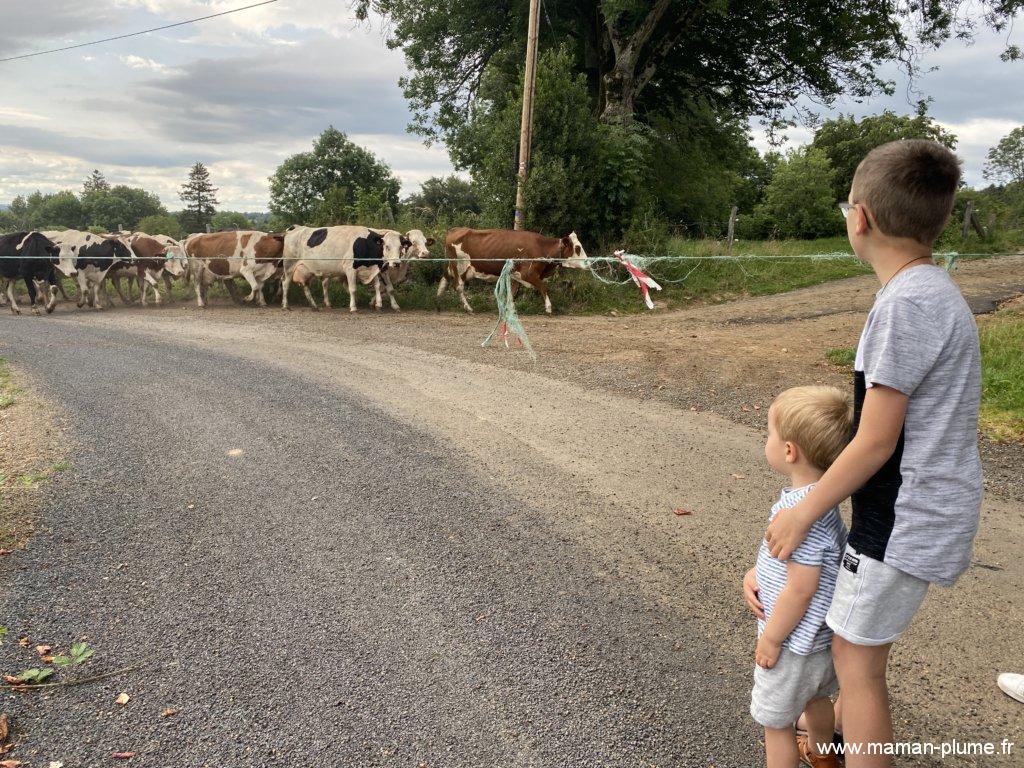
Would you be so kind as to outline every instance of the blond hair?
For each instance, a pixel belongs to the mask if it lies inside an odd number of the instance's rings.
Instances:
[[[853,405],[851,396],[837,388],[828,386],[801,386],[785,390],[775,399],[770,412],[777,433],[782,441],[796,443],[810,463],[821,470],[827,470],[843,450],[851,438],[853,419]]]
[[[950,217],[961,176],[960,161],[952,151],[935,141],[909,139],[893,141],[876,147],[859,164],[853,179],[850,195],[850,202],[864,204],[873,216],[879,230],[888,236],[910,238],[924,245],[931,246],[944,229]]]

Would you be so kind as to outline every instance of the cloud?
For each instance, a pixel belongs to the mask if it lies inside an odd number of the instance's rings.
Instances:
[[[9,56],[57,47],[69,43],[69,36],[84,32],[107,29],[117,20],[117,9],[113,4],[83,0],[33,0],[29,2],[6,2],[3,11],[3,23],[0,27],[0,49],[4,56]]]
[[[119,56],[122,62],[131,69],[151,71],[161,74],[166,74],[176,72],[176,69],[165,65],[151,59],[135,55]]]

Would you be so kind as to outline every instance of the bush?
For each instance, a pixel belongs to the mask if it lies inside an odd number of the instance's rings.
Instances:
[[[171,215],[167,214],[155,215],[145,217],[138,222],[135,229],[150,235],[164,235],[172,238],[176,240],[181,240],[186,234],[178,219]]]

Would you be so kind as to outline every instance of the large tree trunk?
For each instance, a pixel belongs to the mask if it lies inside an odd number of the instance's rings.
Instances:
[[[636,92],[635,75],[635,61],[633,55],[616,55],[614,66],[604,75],[604,107],[599,119],[604,124],[628,125],[632,122],[634,113],[634,100]]]

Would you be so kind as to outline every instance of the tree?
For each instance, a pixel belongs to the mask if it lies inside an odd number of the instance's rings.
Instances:
[[[192,232],[203,232],[214,216],[218,202],[216,198],[217,189],[212,185],[208,168],[202,162],[197,162],[190,170],[188,182],[180,188],[179,197],[185,205],[181,215],[182,223],[185,228]]]
[[[179,221],[173,216],[165,213],[152,215],[146,217],[137,222],[135,230],[151,235],[164,235],[172,238],[176,240],[181,240],[186,234]]]
[[[215,231],[239,229],[246,230],[253,229],[252,222],[242,213],[234,211],[220,211],[214,215],[211,221],[211,228]]]
[[[287,158],[270,178],[270,209],[276,221],[322,225],[345,223],[354,220],[356,200],[367,193],[377,193],[392,210],[397,206],[400,183],[387,164],[375,157],[372,153],[350,141],[345,134],[332,126],[323,132],[315,142],[312,151],[300,153]]]
[[[33,227],[41,229],[60,228],[81,229],[88,225],[88,210],[73,192],[66,190],[44,196],[32,216]]]
[[[83,195],[87,195],[92,192],[109,191],[110,185],[101,171],[95,168],[90,175],[83,183]]]
[[[921,102],[914,116],[902,116],[888,110],[879,115],[856,119],[852,116],[843,116],[823,122],[816,132],[811,145],[826,154],[835,173],[833,191],[835,198],[845,200],[848,195],[856,168],[865,155],[879,145],[899,139],[926,139],[936,141],[954,150],[957,143],[956,137],[939,126],[926,113],[926,103]]]
[[[996,146],[990,149],[987,155],[987,162],[983,172],[986,179],[1006,184],[1019,183],[1024,183],[1024,125],[1014,129],[1006,136],[1001,139]]]
[[[772,179],[765,191],[764,200],[755,209],[754,218],[770,229],[766,234],[787,238],[814,238],[840,234],[842,222],[833,190],[836,171],[831,167],[828,157],[823,150],[809,146],[789,152],[777,165]]]
[[[87,213],[86,216],[89,226],[101,228],[105,231],[113,231],[123,227],[127,229],[134,229],[139,221],[148,216],[166,214],[166,210],[157,196],[145,190],[124,185],[115,185],[106,190],[98,189],[82,195],[81,202]]]
[[[965,14],[973,10],[978,20],[996,29],[1004,28],[1024,5],[1024,0],[981,0],[970,7],[966,1],[914,2],[907,0],[849,0],[839,13],[829,0],[714,2],[685,0],[547,0],[544,19],[554,40],[574,40],[577,69],[587,76],[594,112],[605,123],[626,124],[676,100],[702,100],[743,113],[776,116],[803,96],[827,105],[843,92],[859,99],[894,87],[879,73],[882,64],[895,60],[911,73],[916,73],[921,51],[936,47],[952,35],[968,38],[977,24]],[[358,16],[365,19],[371,9],[389,18],[388,46],[403,49],[411,75],[399,81],[414,112],[414,128],[430,136],[447,136],[469,117],[485,72],[497,66],[522,69],[528,0],[464,0],[354,0]],[[1007,47],[1006,58],[1020,53]]]
[[[480,204],[473,185],[468,181],[454,174],[446,177],[435,176],[429,178],[422,183],[420,191],[409,196],[404,202],[404,207],[417,217],[423,218],[433,223],[452,214],[469,213],[480,213]]]

